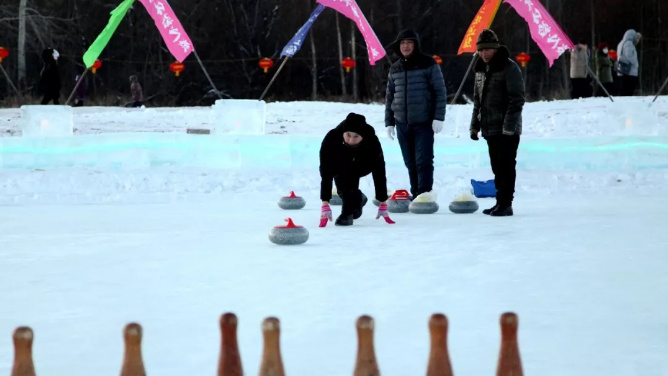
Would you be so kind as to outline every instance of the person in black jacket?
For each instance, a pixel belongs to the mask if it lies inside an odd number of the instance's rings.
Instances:
[[[40,74],[39,89],[43,96],[41,104],[46,104],[51,101],[58,106],[59,103],[59,98],[61,87],[61,81],[57,61],[59,55],[57,51],[51,48],[43,49],[42,57],[43,59],[43,67]]]
[[[447,93],[441,68],[431,56],[421,53],[419,37],[415,31],[408,29],[400,32],[391,47],[400,57],[390,68],[386,90],[385,113],[385,124],[389,139],[394,139],[395,131],[409,175],[410,191],[414,198],[423,193],[432,191],[434,167],[434,134],[442,131],[446,109]]]
[[[470,128],[471,139],[477,141],[479,131],[486,140],[497,192],[495,205],[491,208],[483,210],[484,214],[495,216],[513,216],[512,204],[514,197],[516,177],[516,158],[522,130],[522,112],[525,101],[525,94],[523,78],[519,66],[511,59],[507,47],[500,44],[497,36],[492,30],[486,29],[480,33],[477,42],[477,47],[480,58],[475,64],[474,105]]]
[[[380,203],[376,219],[382,216],[389,223],[393,223],[388,215],[386,202],[388,198],[385,165],[382,147],[373,127],[367,124],[364,116],[350,112],[343,122],[327,133],[322,142],[320,150],[320,160],[321,190],[320,195],[322,203],[320,227],[325,227],[327,222],[332,220],[331,209],[328,205],[332,195],[332,180],[336,183],[337,193],[342,198],[342,212],[334,224],[342,226],[348,226],[353,224],[353,220],[359,218],[362,214],[362,208],[366,203],[367,199],[359,189],[360,178],[371,173],[373,178],[376,198]]]

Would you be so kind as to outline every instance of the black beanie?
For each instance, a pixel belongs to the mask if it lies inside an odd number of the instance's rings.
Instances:
[[[354,132],[363,136],[366,134],[365,129],[366,131],[367,124],[364,116],[354,113],[349,113],[345,120],[343,124],[343,132]]]
[[[495,32],[489,29],[484,29],[479,35],[477,41],[477,50],[479,51],[483,49],[499,49],[500,45],[499,40]]]

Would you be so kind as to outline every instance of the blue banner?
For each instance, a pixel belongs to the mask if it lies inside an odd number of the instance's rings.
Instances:
[[[284,48],[281,53],[280,57],[286,56],[293,57],[295,53],[299,50],[305,38],[308,31],[321,12],[325,8],[322,4],[318,4],[314,11],[312,13],[307,21],[297,32],[294,36]]]

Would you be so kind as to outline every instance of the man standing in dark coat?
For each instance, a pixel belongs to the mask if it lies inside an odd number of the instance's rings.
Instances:
[[[470,135],[472,139],[477,141],[479,131],[487,141],[491,167],[495,177],[495,185],[497,190],[496,203],[492,208],[483,210],[484,214],[495,216],[513,216],[512,204],[515,190],[516,172],[516,158],[522,130],[522,112],[525,101],[525,94],[523,78],[519,66],[509,58],[509,50],[500,44],[497,36],[492,30],[486,29],[480,33],[477,42],[477,47],[480,57],[475,66],[474,106],[470,128]]]
[[[388,216],[386,199],[388,199],[384,156],[381,145],[373,127],[367,124],[364,116],[351,112],[342,123],[328,132],[322,142],[320,152],[321,197],[322,203],[320,227],[325,227],[328,221],[332,221],[332,213],[329,204],[332,194],[332,179],[335,183],[338,195],[342,198],[342,212],[334,224],[342,226],[348,226],[353,224],[353,220],[359,218],[362,214],[362,209],[367,199],[359,189],[360,178],[371,173],[373,178],[376,198],[380,203],[376,219],[382,216],[388,223],[394,223]]]
[[[51,48],[43,50],[42,56],[43,60],[43,67],[40,75],[39,88],[43,96],[41,104],[46,104],[51,101],[58,106],[59,102],[59,98],[61,87],[61,81],[57,61],[59,55],[57,51]]]
[[[443,75],[440,67],[431,56],[421,53],[419,38],[414,30],[403,30],[397,37],[391,46],[400,57],[390,68],[386,92],[385,111],[385,123],[388,135],[392,140],[396,132],[405,165],[408,169],[411,193],[414,198],[423,193],[432,191],[434,167],[434,135],[442,130],[445,117],[447,96]]]

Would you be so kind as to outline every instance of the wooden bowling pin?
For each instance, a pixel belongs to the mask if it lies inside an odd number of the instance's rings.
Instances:
[[[224,313],[220,318],[221,344],[217,376],[243,376],[243,370],[238,346],[237,335],[237,327],[238,321],[237,316],[233,313]]]
[[[429,323],[430,341],[431,342],[430,349],[429,360],[427,370],[427,376],[453,376],[452,366],[451,365],[447,343],[448,325],[448,319],[444,314],[436,313],[430,317]]]
[[[262,358],[260,368],[259,376],[285,376],[280,349],[280,322],[278,318],[270,317],[264,320],[262,324],[263,336],[264,340]]]
[[[34,335],[32,329],[28,327],[23,326],[15,329],[13,333],[14,355],[14,359],[11,376],[34,376],[36,375],[33,362],[32,353],[32,346]]]
[[[367,315],[362,315],[357,320],[356,325],[358,342],[358,346],[354,372],[354,376],[380,376],[379,368],[376,359],[374,345],[374,322],[373,318]]]
[[[517,337],[518,327],[518,316],[514,313],[508,312],[502,314],[500,319],[501,331],[501,344],[496,375],[499,376],[522,376],[523,373]]]
[[[124,334],[124,355],[122,367],[120,375],[123,376],[146,376],[141,350],[142,330],[141,325],[134,323],[130,323],[125,326],[123,334]]]

